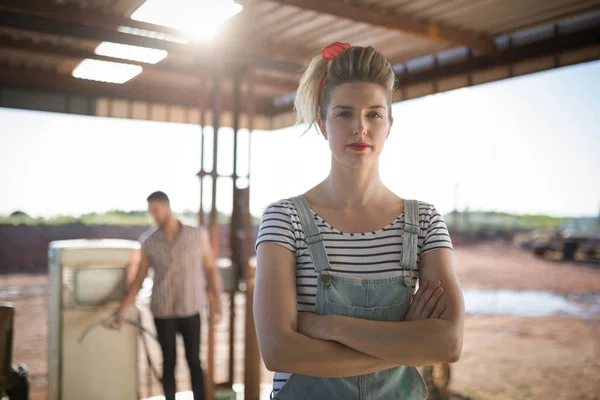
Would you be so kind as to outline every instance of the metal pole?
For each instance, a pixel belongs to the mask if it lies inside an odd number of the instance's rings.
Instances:
[[[232,125],[234,138],[233,145],[233,163],[232,186],[233,206],[230,224],[230,244],[232,263],[232,268],[237,268],[238,272],[241,266],[236,265],[240,259],[240,254],[239,244],[237,238],[237,232],[240,226],[240,214],[239,203],[236,198],[237,191],[236,187],[237,181],[237,162],[238,140],[240,101],[240,76],[241,70],[234,74],[233,80],[232,97]],[[237,285],[231,292],[230,296],[229,340],[229,353],[230,357],[228,374],[229,374],[228,384],[232,385],[234,380],[235,348],[235,295],[237,291]],[[239,277],[239,272],[235,274]]]
[[[220,127],[220,74],[218,70],[213,71],[213,82],[212,103],[213,113],[212,117],[213,121],[213,164],[211,173],[212,181],[212,193],[210,217],[210,230],[212,247],[214,256],[218,258],[219,254],[218,214],[216,201],[217,197],[217,182],[218,176],[217,172],[218,160],[218,146],[219,136],[218,132]]]
[[[216,201],[218,149],[218,137],[220,110],[219,104],[220,98],[220,76],[218,70],[213,71],[212,104],[213,111],[212,115],[213,123],[213,165],[211,173],[212,181],[212,193],[210,217],[210,234],[214,257],[218,258],[219,254],[218,219]],[[214,380],[215,342],[215,328],[214,313],[211,305],[209,316],[208,349],[207,376],[208,374],[207,385],[207,400],[214,400],[214,391],[215,387]]]
[[[203,201],[204,193],[204,179],[206,172],[204,168],[205,154],[205,136],[206,116],[207,102],[203,100],[200,105],[200,109],[201,115],[200,114],[201,136],[201,155],[200,159],[201,163],[199,175],[200,179],[200,202],[198,214],[198,218],[199,226],[203,226],[205,222],[204,207]],[[201,87],[202,93],[204,93],[207,87],[206,83],[204,80]]]
[[[237,176],[238,142],[238,138],[240,110],[240,92],[241,78],[240,80],[241,71],[237,71],[233,78],[232,109],[233,114],[233,118],[232,125],[234,138],[233,149],[234,152],[233,157],[233,186],[235,191],[238,176]]]
[[[251,71],[248,76],[248,83],[246,109],[248,120],[248,157],[247,174],[248,184],[247,188],[248,194],[248,212],[251,222],[250,205],[250,201],[251,187],[250,183],[251,173],[252,138],[255,109],[255,97],[253,75]],[[252,228],[246,241],[250,241],[249,245],[252,249],[254,245],[253,240],[253,233]],[[243,274],[246,279],[249,275],[249,265],[244,265],[245,269]],[[248,256],[250,256],[251,252],[247,252]],[[255,274],[252,271],[252,276]]]
[[[255,328],[253,313],[253,303],[254,281],[256,266],[247,262],[244,266],[244,275],[246,283],[246,298],[245,349],[244,384],[245,382],[244,397],[247,400],[259,400],[260,394],[260,380],[261,360]],[[254,89],[252,76],[249,77],[248,100],[246,103],[248,107],[249,152],[248,157],[248,163],[250,163],[251,140],[250,135],[253,127],[254,109]],[[247,198],[247,205],[249,213],[250,185],[248,181]],[[248,167],[248,180],[250,176],[250,164]],[[252,229],[246,241],[250,241]],[[249,250],[246,255],[250,256]]]
[[[250,190],[251,161],[251,154],[252,142],[251,138],[253,129],[254,107],[254,100],[255,102],[254,93],[254,85],[250,82],[248,89],[248,96],[249,100],[247,113],[248,115],[248,166],[247,170],[248,182],[248,190]],[[252,79],[252,77],[249,78]]]

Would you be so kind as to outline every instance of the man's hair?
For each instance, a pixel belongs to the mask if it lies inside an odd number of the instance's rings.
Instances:
[[[147,202],[156,201],[164,202],[165,203],[169,202],[169,198],[168,197],[164,192],[160,191],[155,191],[147,197]]]

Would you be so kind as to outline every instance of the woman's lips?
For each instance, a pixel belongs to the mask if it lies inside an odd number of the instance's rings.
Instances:
[[[357,142],[349,145],[347,146],[351,149],[355,151],[363,151],[369,149],[371,146],[369,144],[362,142]]]

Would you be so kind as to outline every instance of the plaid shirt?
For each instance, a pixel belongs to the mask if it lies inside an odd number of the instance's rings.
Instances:
[[[150,307],[154,317],[161,318],[182,317],[194,315],[202,310],[206,301],[206,280],[203,268],[200,229],[180,223],[180,229],[174,241],[170,242],[162,231],[156,228],[148,234],[143,235],[140,239],[142,246],[142,251],[148,255],[150,262],[150,266],[154,271],[152,292]]]

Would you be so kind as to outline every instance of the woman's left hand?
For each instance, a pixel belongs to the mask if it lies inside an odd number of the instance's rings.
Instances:
[[[307,312],[298,313],[297,320],[297,332],[316,339],[325,340],[330,340],[332,333],[331,315],[319,315]]]

